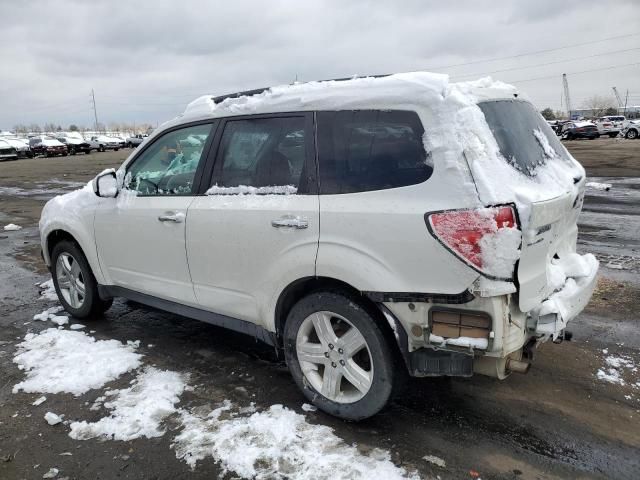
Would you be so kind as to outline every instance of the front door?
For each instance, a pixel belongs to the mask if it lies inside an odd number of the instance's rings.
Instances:
[[[193,202],[195,189],[201,174],[210,143],[212,123],[205,123],[172,130],[156,139],[126,166],[124,185],[118,196],[97,209],[94,224],[97,247],[101,267],[104,274],[111,284],[172,301],[190,305],[196,304],[187,261],[185,246],[185,231],[188,220],[187,214],[189,205]]]
[[[192,278],[197,299],[202,308],[270,327],[275,299],[285,286],[297,279],[315,275],[315,263],[319,234],[319,200],[317,194],[315,158],[313,140],[313,117],[311,113],[301,113],[225,119],[215,162],[213,176],[207,195],[196,198],[189,208],[187,228],[187,248]]]

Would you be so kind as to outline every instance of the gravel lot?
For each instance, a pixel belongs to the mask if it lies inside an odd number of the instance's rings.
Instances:
[[[360,453],[376,456],[375,447],[389,452],[392,463],[425,478],[537,479],[542,478],[637,478],[640,467],[640,327],[637,313],[640,309],[640,141],[605,139],[566,142],[566,146],[585,165],[589,179],[614,185],[610,191],[589,190],[580,222],[579,250],[596,254],[602,263],[598,287],[590,306],[570,327],[574,334],[573,341],[557,345],[548,342],[539,349],[535,363],[527,375],[514,375],[502,382],[487,378],[412,381],[407,391],[380,415],[360,423],[346,423],[318,412],[302,411],[303,395],[298,392],[283,362],[272,350],[248,338],[206,324],[149,309],[130,302],[117,301],[104,319],[86,323],[96,339],[139,340],[145,364],[189,375],[190,390],[181,395],[180,408],[219,406],[225,399],[263,411],[277,403],[306,416],[307,423],[327,426],[348,445],[357,444]],[[64,419],[96,421],[105,415],[104,409],[89,409],[105,389],[97,389],[81,395],[62,394],[48,395],[45,403],[34,407],[35,393],[12,393],[13,386],[25,378],[13,361],[17,346],[29,331],[37,332],[51,325],[32,321],[33,316],[56,303],[40,299],[36,284],[48,278],[39,256],[38,218],[44,202],[54,195],[77,188],[104,168],[120,165],[131,150],[69,157],[29,159],[0,163],[0,225],[15,223],[24,228],[0,235],[0,479],[41,479],[52,467],[60,470],[56,478],[130,478],[135,479],[238,478],[210,458],[198,462],[194,470],[177,457],[172,444],[182,428],[174,415],[165,420],[166,434],[157,438],[126,441],[73,440],[66,423],[50,426],[43,418],[48,411],[64,415]],[[626,358],[634,367],[616,367],[623,383],[610,383],[598,377],[598,370],[607,371],[607,357]],[[126,388],[134,377],[130,372],[105,385],[112,390]],[[422,457],[430,455],[446,461],[444,468]]]

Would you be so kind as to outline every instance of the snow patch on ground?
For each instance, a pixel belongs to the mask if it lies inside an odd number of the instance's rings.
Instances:
[[[49,425],[55,425],[60,423],[63,421],[61,416],[51,412],[47,412],[44,416],[44,418]]]
[[[57,293],[53,284],[53,280],[51,279],[46,281],[39,284],[38,286],[42,289],[40,293],[41,296],[40,299],[45,300],[54,301],[58,301]]]
[[[446,461],[441,458],[434,455],[426,455],[422,458],[430,463],[442,468],[446,468]]]
[[[36,321],[47,321],[56,316],[56,314],[64,310],[63,307],[59,306],[55,306],[47,309],[39,314],[34,315],[33,320]]]
[[[142,355],[135,353],[136,346],[129,344],[125,345],[116,340],[98,340],[82,332],[50,328],[38,334],[28,333],[18,347],[18,351],[12,360],[17,364],[19,369],[26,371],[27,378],[13,387],[13,392],[69,393],[79,395],[91,389],[99,388],[128,371],[139,367]]]
[[[21,229],[22,229],[22,227],[18,225],[11,223],[9,224],[4,226],[4,231],[17,231]]]
[[[586,182],[586,187],[604,191],[608,191],[612,188],[612,184],[606,183],[590,182]]]
[[[605,366],[597,371],[596,376],[598,379],[612,384],[625,385],[626,383],[623,376],[629,377],[638,372],[639,368],[631,358],[627,356],[615,355],[607,355],[604,359]],[[635,379],[631,379],[629,383],[633,386]],[[603,353],[608,353],[608,350],[603,350]]]
[[[223,467],[225,473],[229,471],[245,479],[265,478],[301,480],[311,478],[351,478],[418,479],[417,474],[409,473],[391,462],[389,453],[378,449],[367,455],[362,454],[354,446],[345,444],[328,426],[307,424],[305,417],[280,405],[273,405],[268,410],[240,417],[236,407],[227,400],[221,407],[215,409],[204,417],[188,411],[181,411],[183,430],[174,440],[173,447],[176,451],[176,456],[194,468],[198,461],[211,457]]]
[[[142,437],[152,438],[162,436],[165,432],[161,425],[164,419],[176,411],[176,406],[186,386],[186,377],[176,372],[159,370],[153,367],[148,367],[133,380],[131,387],[119,390],[110,390],[105,393],[105,397],[113,399],[104,402],[103,406],[111,411],[110,415],[92,423],[84,421],[72,423],[69,437],[78,440],[85,440],[98,437],[113,440],[127,441]]]

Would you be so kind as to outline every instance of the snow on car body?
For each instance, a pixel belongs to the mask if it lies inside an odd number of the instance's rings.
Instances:
[[[421,72],[290,85],[220,97],[203,96],[190,104],[184,114],[158,128],[115,172],[104,172],[83,190],[51,200],[44,209],[40,225],[44,257],[56,276],[60,245],[75,239],[95,279],[91,299],[124,296],[250,334],[283,348],[294,378],[312,403],[333,414],[353,420],[375,414],[388,400],[393,382],[392,352],[398,352],[412,376],[468,376],[475,372],[503,378],[513,371],[527,371],[530,351],[535,342],[562,337],[566,325],[584,308],[593,291],[598,264],[593,256],[576,254],[577,220],[584,196],[585,172],[561,144],[545,121],[514,87],[487,79],[464,83],[450,83],[447,76]],[[105,306],[82,305],[78,315]]]

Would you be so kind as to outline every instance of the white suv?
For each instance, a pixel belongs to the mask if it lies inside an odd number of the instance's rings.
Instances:
[[[116,170],[102,172],[86,188],[51,200],[43,210],[40,227],[44,258],[51,271],[60,300],[69,313],[81,318],[100,314],[116,295],[255,336],[283,351],[292,375],[308,400],[327,412],[346,419],[361,419],[377,413],[388,401],[397,382],[407,373],[413,376],[470,376],[475,372],[503,379],[512,372],[526,373],[537,342],[563,339],[567,323],[585,307],[593,291],[598,264],[594,256],[576,254],[577,219],[583,203],[585,174],[533,106],[508,85],[487,81],[453,84],[443,75],[415,73],[290,85],[218,97],[202,97],[191,103],[183,115],[163,125]]]
[[[605,116],[599,118],[594,122],[598,128],[598,132],[602,135],[607,135],[612,138],[615,138],[622,130],[626,120],[624,116]]]

